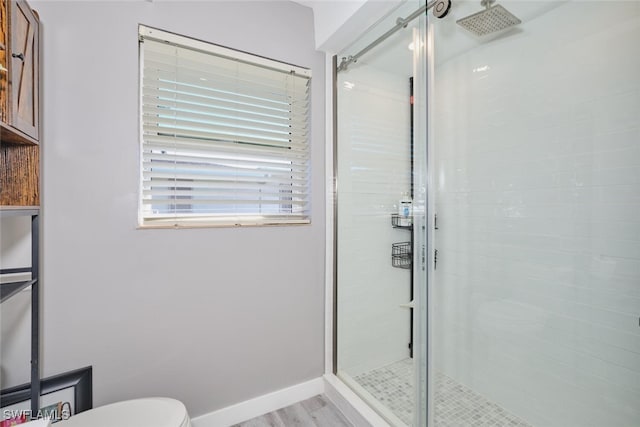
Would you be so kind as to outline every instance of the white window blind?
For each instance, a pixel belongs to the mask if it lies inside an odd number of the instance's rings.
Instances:
[[[309,70],[142,26],[140,30],[141,98],[141,181],[139,217],[141,226],[255,225],[299,223],[309,223],[309,140],[310,74]]]

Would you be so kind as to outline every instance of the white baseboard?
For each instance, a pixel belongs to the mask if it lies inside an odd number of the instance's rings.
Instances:
[[[355,427],[390,427],[390,424],[375,411],[359,396],[341,380],[333,374],[325,374],[325,394]]]
[[[234,425],[282,408],[323,393],[325,392],[325,380],[321,377],[283,389],[221,409],[192,419],[192,427],[226,427]]]

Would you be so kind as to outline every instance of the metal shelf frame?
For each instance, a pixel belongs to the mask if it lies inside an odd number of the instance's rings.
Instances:
[[[39,242],[39,207],[0,207],[0,218],[11,216],[31,216],[31,267],[0,269],[0,275],[23,273],[31,273],[31,279],[0,284],[0,303],[4,303],[24,289],[31,287],[31,375],[30,386],[31,414],[34,418],[38,413],[41,388],[39,361],[40,345],[40,300],[39,263],[40,259]]]

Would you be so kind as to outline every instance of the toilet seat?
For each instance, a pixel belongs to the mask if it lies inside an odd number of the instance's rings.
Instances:
[[[56,426],[65,427],[182,427],[192,427],[184,404],[174,399],[164,398],[144,398],[114,403],[83,412],[73,416],[67,420],[57,423]]]

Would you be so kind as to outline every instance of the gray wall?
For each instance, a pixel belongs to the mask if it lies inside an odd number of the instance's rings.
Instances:
[[[290,2],[137,2],[31,2],[41,15],[43,35],[43,299],[43,374],[48,375],[90,364],[94,367],[95,405],[149,395],[168,395],[185,401],[192,417],[322,375],[323,371],[324,219],[324,55],[315,51],[312,10]],[[138,22],[313,69],[312,144],[312,226],[170,230],[136,230],[138,175]]]

